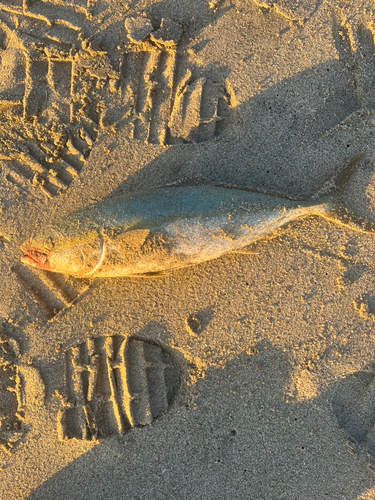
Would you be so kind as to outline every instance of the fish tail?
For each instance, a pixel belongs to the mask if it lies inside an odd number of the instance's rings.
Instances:
[[[359,232],[368,233],[375,233],[375,223],[366,219],[351,209],[344,200],[344,194],[347,187],[357,170],[362,159],[362,155],[356,155],[339,171],[334,181],[334,186],[330,193],[318,198],[314,207],[317,213],[326,219]]]

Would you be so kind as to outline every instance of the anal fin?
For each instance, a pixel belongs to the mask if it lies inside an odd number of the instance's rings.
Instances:
[[[172,270],[166,270],[164,271],[149,272],[145,273],[133,274],[129,275],[129,277],[136,277],[153,278],[162,277],[169,274]]]

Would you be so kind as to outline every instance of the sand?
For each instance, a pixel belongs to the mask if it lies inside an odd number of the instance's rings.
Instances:
[[[51,221],[100,199],[173,183],[209,183],[257,189],[303,200],[330,189],[338,172],[352,161],[359,166],[344,195],[347,205],[366,220],[375,222],[374,138],[375,112],[375,8],[372,0],[246,0],[146,1],[84,0],[3,0],[0,4],[0,331],[0,499],[87,499],[358,499],[375,499],[375,319],[374,234],[356,231],[318,217],[302,218],[255,244],[251,255],[232,254],[158,278],[79,279],[28,268],[20,262],[20,244]]]

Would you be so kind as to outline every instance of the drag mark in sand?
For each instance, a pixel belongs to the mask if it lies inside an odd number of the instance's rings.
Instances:
[[[114,435],[122,435],[135,426],[147,425],[167,411],[172,403],[178,389],[179,381],[178,371],[171,354],[158,344],[151,341],[132,337],[128,340],[119,334],[114,336],[93,338],[71,348],[66,354],[65,392],[62,396],[62,406],[58,416],[58,433],[61,440],[74,438],[84,440],[98,439]]]

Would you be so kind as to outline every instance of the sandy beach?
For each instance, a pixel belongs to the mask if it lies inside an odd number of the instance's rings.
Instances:
[[[366,500],[375,499],[375,233],[316,216],[301,218],[254,243],[249,254],[232,253],[198,265],[172,271],[160,277],[80,278],[39,270],[21,263],[21,244],[51,222],[94,202],[168,185],[215,185],[259,191],[302,201],[333,192],[340,171],[353,164],[357,169],[342,195],[349,212],[369,223],[375,223],[375,6],[371,0],[207,0],[185,1],[49,0],[1,0],[0,11],[0,498],[5,500],[142,499]]]

